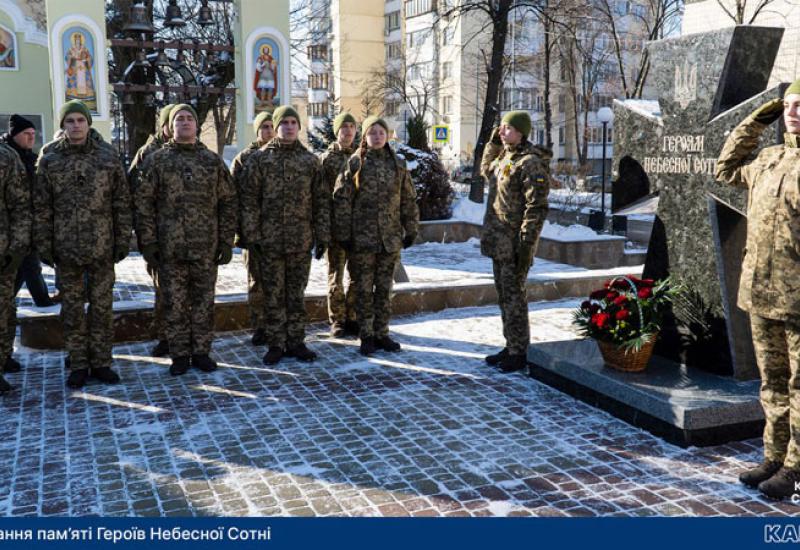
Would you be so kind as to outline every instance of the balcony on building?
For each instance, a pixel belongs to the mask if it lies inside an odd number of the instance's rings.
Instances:
[[[405,0],[404,7],[405,15],[406,19],[426,14],[427,13],[435,12],[437,8],[437,0]]]

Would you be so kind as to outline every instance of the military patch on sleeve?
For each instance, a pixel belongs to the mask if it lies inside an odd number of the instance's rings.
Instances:
[[[547,180],[546,179],[544,175],[538,174],[535,176],[535,180],[536,184],[539,184],[544,185]]]

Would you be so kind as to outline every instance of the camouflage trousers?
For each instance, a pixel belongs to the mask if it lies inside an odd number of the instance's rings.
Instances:
[[[530,331],[528,313],[526,286],[527,273],[518,274],[514,262],[501,262],[493,259],[493,270],[495,287],[497,292],[503,327],[503,334],[506,341],[506,347],[511,355],[522,355],[526,354],[530,339]]]
[[[259,270],[259,264],[250,251],[244,249],[243,253],[244,261],[247,268],[248,282],[248,306],[251,322],[251,327],[255,330],[259,329],[263,330],[265,325],[264,316],[264,295],[261,289]]]
[[[783,463],[786,468],[800,469],[800,318],[789,321],[776,321],[751,314],[751,326],[756,357],[761,377],[760,398],[766,420],[766,424],[763,437],[765,458]]]
[[[16,302],[14,292],[14,288],[16,275],[12,273],[0,273],[0,374],[2,374],[5,362],[13,354],[13,347],[16,331]]]
[[[306,315],[304,297],[310,271],[311,259],[310,252],[281,254],[267,253],[258,257],[264,300],[264,314],[266,339],[268,347],[290,348],[303,343],[305,336]]]
[[[159,272],[166,310],[166,334],[171,358],[210,354],[213,339],[215,286],[217,277],[217,265],[210,259],[188,262],[164,262],[159,267]]]
[[[114,329],[113,322],[113,287],[115,279],[114,262],[109,257],[107,261],[100,261],[87,265],[79,265],[64,263],[58,265],[62,298],[61,313],[65,346],[69,356],[72,370],[111,367]],[[87,300],[89,305],[85,308]]]
[[[326,257],[328,268],[328,291],[327,298],[329,323],[352,321],[356,319],[355,303],[356,301],[353,275],[350,271],[350,265],[347,261],[347,252],[336,243],[332,243],[326,253]],[[351,279],[346,290],[344,284],[344,277],[346,268]]]
[[[387,336],[389,331],[389,320],[391,316],[391,298],[395,268],[400,259],[400,252],[389,252],[383,251],[379,253],[365,252],[354,252],[350,254],[351,269],[355,279],[357,319],[359,323],[361,339],[372,337],[379,337]]]
[[[155,334],[159,341],[167,341],[163,292],[160,285],[158,270],[157,266],[147,264],[146,269],[153,283],[154,291],[154,315],[153,324],[151,329]]]

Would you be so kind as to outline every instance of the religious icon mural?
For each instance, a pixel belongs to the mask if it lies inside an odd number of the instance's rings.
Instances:
[[[255,41],[253,54],[254,64],[252,87],[254,92],[254,114],[271,109],[281,104],[281,95],[284,91],[279,88],[281,55],[279,46],[273,38],[263,37]]]
[[[84,102],[93,113],[98,113],[96,86],[95,47],[93,34],[83,27],[74,26],[65,30],[62,36],[62,45],[64,53],[65,73],[65,100],[68,101],[76,99]]]
[[[0,25],[0,70],[13,70],[17,69],[17,55],[16,40],[14,32]]]

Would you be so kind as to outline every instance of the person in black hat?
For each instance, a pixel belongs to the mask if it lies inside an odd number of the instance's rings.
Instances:
[[[14,113],[9,119],[8,132],[0,136],[0,141],[15,151],[21,160],[25,170],[26,186],[32,197],[34,179],[37,156],[33,151],[36,135],[36,131],[32,122],[26,118]],[[26,285],[36,306],[41,307],[48,307],[54,304],[49,295],[47,285],[42,275],[40,258],[34,249],[25,256],[16,274],[14,290],[14,296],[17,295],[23,283]],[[20,365],[10,354],[6,361],[6,372],[16,372],[20,370]],[[11,330],[7,336],[11,341],[12,350],[15,331]],[[14,317],[16,317],[16,308],[13,309]]]

